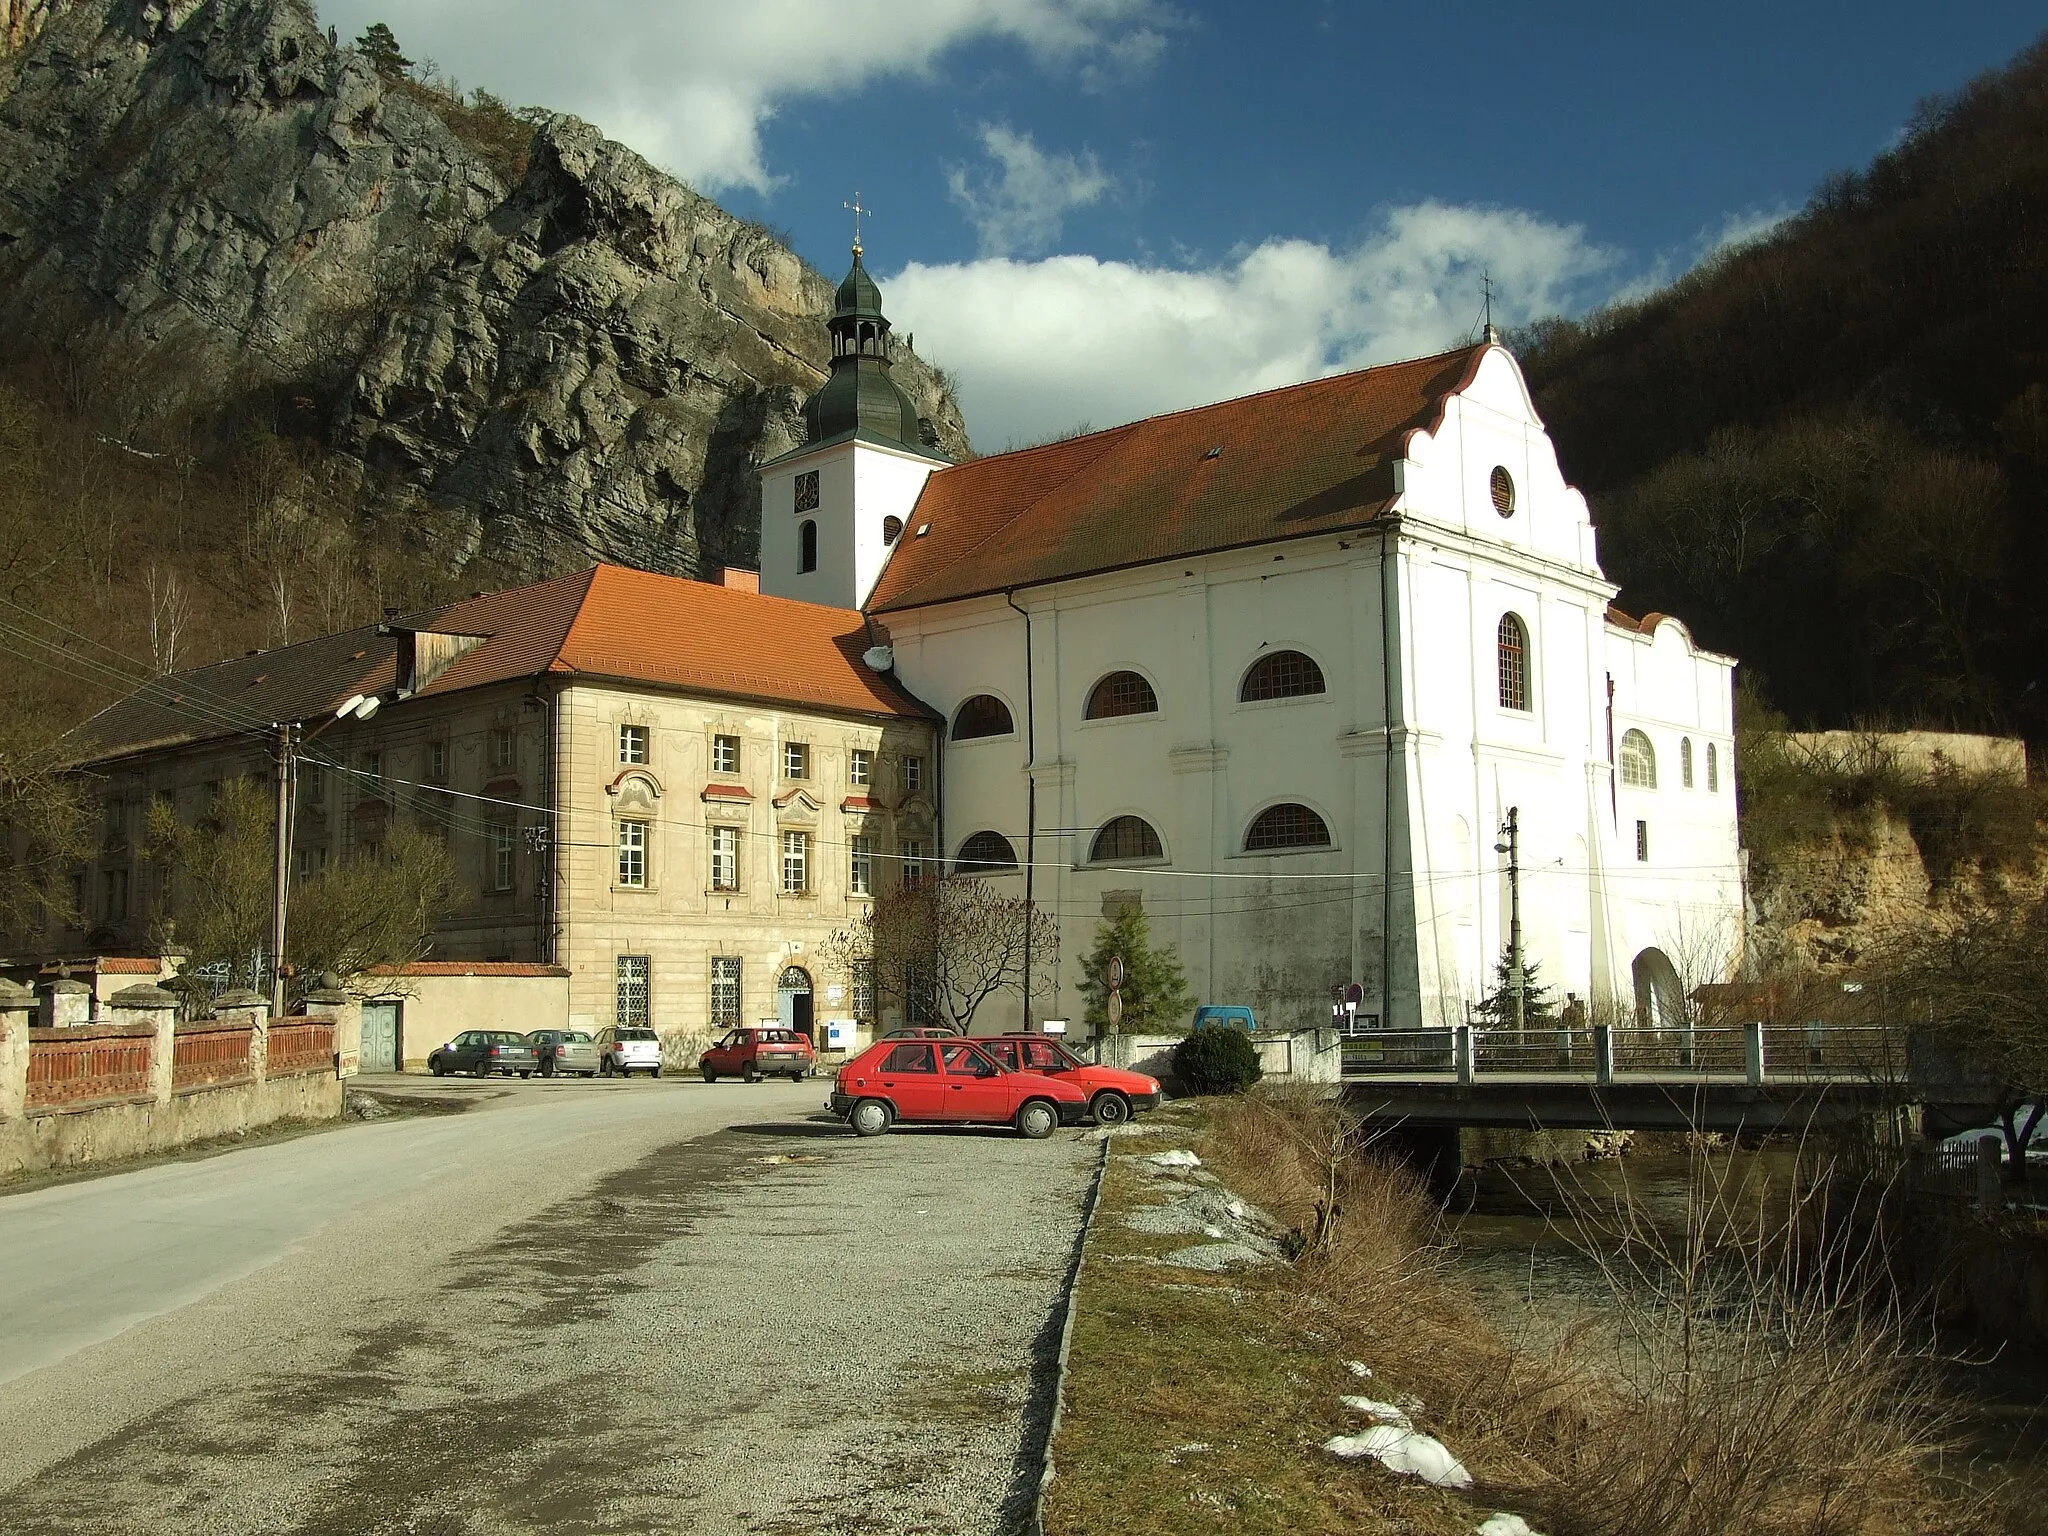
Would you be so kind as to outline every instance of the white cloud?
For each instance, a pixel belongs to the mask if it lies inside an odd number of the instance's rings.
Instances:
[[[1786,204],[1771,210],[1753,210],[1725,215],[1719,223],[1702,228],[1697,237],[1699,250],[1698,261],[1706,261],[1724,252],[1767,237],[1796,213],[1796,209]]]
[[[950,195],[977,230],[983,255],[1002,256],[1043,251],[1058,239],[1066,213],[1098,202],[1113,185],[1093,154],[1049,154],[1039,149],[1030,133],[1019,134],[1005,126],[984,124],[979,131],[983,147],[994,164],[994,174],[972,179],[964,166],[950,167],[947,180]]]
[[[1087,421],[1096,427],[1456,345],[1474,328],[1480,313],[1482,268],[1494,277],[1496,323],[1505,327],[1550,313],[1575,312],[1610,293],[1620,277],[1620,254],[1591,242],[1580,226],[1552,223],[1528,212],[1426,203],[1386,210],[1367,237],[1347,250],[1301,240],[1269,240],[1220,264],[1174,269],[1071,255],[1029,262],[997,257],[950,265],[913,264],[885,283],[885,301],[900,331],[915,331],[923,353],[940,359],[959,377],[970,428],[986,449]]]
[[[325,0],[321,15],[350,39],[375,19],[389,22],[409,56],[434,59],[462,80],[484,85],[505,99],[574,112],[705,189],[772,188],[778,177],[764,161],[759,131],[781,102],[800,96],[849,92],[882,77],[923,75],[946,51],[976,40],[1003,40],[1025,48],[1041,65],[1070,71],[1085,84],[1147,65],[1158,55],[1170,17],[1158,0],[584,0],[573,8],[537,0]]]

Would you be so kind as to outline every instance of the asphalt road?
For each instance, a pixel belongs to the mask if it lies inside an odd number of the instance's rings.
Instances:
[[[295,1533],[1001,1531],[1017,1522],[1034,1482],[1032,1419],[1044,1409],[1054,1314],[1096,1149],[1070,1130],[1043,1144],[967,1129],[915,1130],[864,1142],[817,1113],[824,1086],[663,1081],[406,1084],[411,1090],[482,1101],[462,1113],[416,1114],[0,1198],[0,1525],[8,1532]]]

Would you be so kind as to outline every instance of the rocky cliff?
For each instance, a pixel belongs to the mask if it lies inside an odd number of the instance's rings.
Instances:
[[[189,419],[258,399],[318,432],[366,509],[399,514],[416,549],[450,570],[476,559],[535,575],[598,558],[682,573],[755,560],[760,521],[753,467],[801,439],[800,403],[826,376],[832,283],[778,243],[572,117],[542,118],[513,185],[462,135],[463,110],[410,82],[387,79],[292,0],[3,0],[0,29],[19,43],[0,64],[0,352],[56,347],[80,367],[118,366],[138,419],[181,412]],[[943,452],[969,451],[961,413],[930,367],[906,351],[897,372]]]

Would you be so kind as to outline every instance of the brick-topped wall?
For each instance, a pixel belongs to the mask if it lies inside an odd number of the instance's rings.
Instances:
[[[65,1109],[89,1104],[132,1101],[151,1097],[150,1077],[155,1031],[147,1026],[90,1026],[82,1028],[31,1029],[26,1102],[28,1111]]]
[[[273,1021],[269,1034],[267,1074],[274,1077],[293,1073],[334,1069],[335,1027],[331,1021],[311,1021],[296,1019]]]
[[[254,1075],[252,1056],[254,1030],[246,1024],[206,1020],[177,1026],[173,1054],[173,1092],[179,1092],[221,1084],[249,1081]]]

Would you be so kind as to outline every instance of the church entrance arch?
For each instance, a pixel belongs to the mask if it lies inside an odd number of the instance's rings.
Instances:
[[[1682,986],[1674,965],[1661,950],[1651,947],[1643,950],[1635,958],[1632,965],[1636,1018],[1639,1027],[1666,1030],[1683,1029],[1688,1023]]]
[[[810,974],[798,965],[784,967],[778,979],[777,990],[778,1020],[782,1027],[791,1029],[810,1037],[813,1032],[813,986]]]

